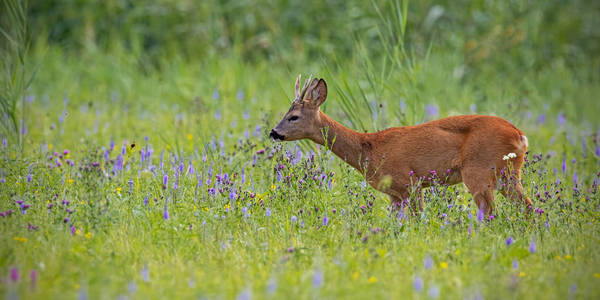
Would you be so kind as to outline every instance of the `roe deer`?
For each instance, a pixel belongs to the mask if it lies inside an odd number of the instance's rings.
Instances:
[[[472,195],[479,209],[488,215],[493,211],[493,190],[497,187],[505,197],[523,202],[530,208],[532,204],[530,199],[524,195],[520,179],[520,170],[528,144],[527,138],[522,132],[506,120],[495,116],[473,115],[453,116],[413,126],[395,127],[372,133],[360,133],[345,127],[320,111],[319,107],[327,98],[327,85],[323,79],[308,79],[300,90],[300,75],[295,84],[295,98],[289,110],[277,126],[270,133],[270,137],[278,141],[292,141],[302,139],[309,139],[319,144],[328,146],[333,153],[364,174],[368,183],[376,189],[389,195],[393,206],[397,207],[410,201],[414,213],[417,209],[417,199],[421,210],[423,206],[420,189],[433,184],[423,179],[434,174],[443,174],[437,178],[438,183],[450,185],[464,182]],[[497,180],[509,178],[511,182],[496,187]],[[416,199],[411,199],[411,191],[416,191]]]

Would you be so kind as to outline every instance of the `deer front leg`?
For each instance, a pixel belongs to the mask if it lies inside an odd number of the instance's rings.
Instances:
[[[405,208],[410,205],[411,214],[415,216],[419,214],[419,212],[423,210],[423,201],[421,191],[419,187],[412,195],[408,191],[404,189],[400,191],[392,191],[388,192],[390,199],[393,211],[400,211],[404,212]]]

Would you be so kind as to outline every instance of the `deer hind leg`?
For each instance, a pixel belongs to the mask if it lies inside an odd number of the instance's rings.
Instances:
[[[520,169],[524,160],[523,154],[512,160],[512,164],[508,169],[500,170],[498,176],[501,180],[500,191],[503,196],[507,199],[525,204],[528,209],[532,209],[533,204],[529,197],[526,196],[523,190],[523,187],[521,183],[521,171]]]
[[[465,184],[469,190],[473,197],[475,202],[480,210],[486,215],[491,214],[493,209],[493,193],[494,173],[491,169],[489,170],[479,167],[466,167],[461,171],[461,175]]]

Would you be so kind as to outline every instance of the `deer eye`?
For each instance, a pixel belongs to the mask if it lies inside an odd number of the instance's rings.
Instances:
[[[299,117],[297,116],[293,116],[289,118],[288,121],[294,121],[299,119]]]

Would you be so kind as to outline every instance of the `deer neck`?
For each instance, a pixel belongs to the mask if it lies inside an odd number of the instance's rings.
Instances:
[[[324,113],[319,110],[319,133],[310,139],[319,144],[325,145],[335,154],[353,167],[362,172],[361,161],[364,161],[366,157],[368,149],[365,145],[370,146],[370,143],[366,142],[366,135],[348,128],[337,122]]]

